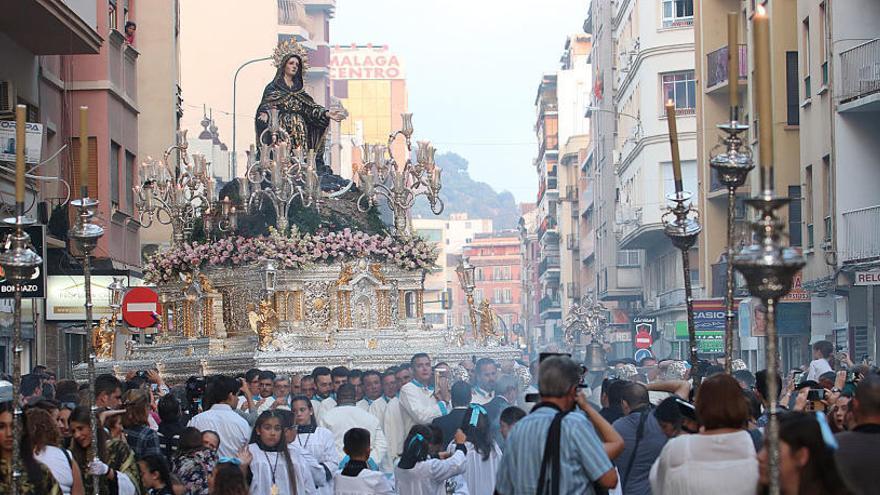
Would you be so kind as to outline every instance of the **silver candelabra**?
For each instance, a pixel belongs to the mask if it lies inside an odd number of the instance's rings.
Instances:
[[[693,294],[690,276],[690,269],[689,250],[693,247],[702,228],[699,221],[699,213],[691,204],[691,193],[684,191],[678,191],[667,195],[667,199],[673,204],[662,217],[665,233],[670,239],[675,247],[681,251],[684,280],[688,329],[689,359],[695,374],[698,369],[698,352],[696,338],[693,304]],[[699,384],[699,376],[695,376],[695,385]]]
[[[87,342],[87,372],[89,388],[90,420],[92,436],[91,443],[87,456],[89,461],[95,459],[98,439],[97,432],[98,426],[95,387],[95,365],[96,357],[92,335],[93,311],[91,288],[91,256],[104,232],[103,228],[91,222],[99,201],[88,197],[87,187],[82,186],[81,199],[70,202],[79,211],[75,225],[69,230],[69,235],[82,259],[85,297],[85,324],[88,335]],[[95,495],[99,493],[99,476],[94,476],[93,485]]]
[[[723,140],[723,150],[710,158],[710,167],[717,172],[719,180],[727,189],[727,224],[726,271],[727,275],[726,286],[726,300],[724,349],[725,357],[725,371],[730,374],[733,357],[734,345],[734,323],[736,318],[734,293],[735,285],[733,258],[735,250],[735,216],[736,194],[738,188],[745,184],[748,174],[754,167],[751,150],[743,146],[743,140],[741,134],[750,129],[748,125],[739,122],[738,107],[732,106],[730,110],[730,121],[717,126],[727,135]]]
[[[141,164],[140,177],[141,184],[133,188],[136,197],[137,207],[140,212],[140,221],[144,227],[149,227],[155,220],[164,225],[172,224],[174,245],[179,245],[189,240],[192,232],[195,219],[210,207],[210,202],[214,195],[214,182],[210,175],[205,157],[200,154],[193,154],[191,159],[187,153],[188,145],[185,130],[178,131],[177,143],[164,151],[163,160],[155,160],[149,157]],[[181,167],[172,170],[169,161],[171,154],[177,150]]]
[[[33,224],[33,220],[25,216],[25,210],[23,198],[24,185],[25,105],[16,105],[16,146],[18,182],[16,194],[15,217],[5,218],[4,223],[13,226],[14,230],[5,240],[6,250],[0,254],[0,264],[4,271],[6,279],[14,285],[14,306],[12,382],[13,410],[12,472],[11,493],[15,495],[21,494],[22,459],[20,448],[22,433],[20,394],[21,378],[22,326],[21,317],[22,289],[21,285],[31,280],[36,270],[42,263],[42,259],[34,250],[29,236],[24,230],[25,226]]]
[[[417,141],[416,161],[412,162],[412,143],[411,138],[414,131],[411,113],[404,113],[402,128],[390,134],[387,144],[364,144],[362,148],[363,165],[354,169],[363,192],[358,199],[358,208],[362,211],[367,211],[381,198],[387,200],[393,214],[395,232],[400,235],[409,235],[410,227],[409,213],[418,195],[426,197],[434,214],[439,215],[444,210],[444,204],[439,194],[442,187],[441,170],[434,161],[436,149],[427,141]],[[401,165],[393,155],[393,146],[397,139],[402,137],[405,141],[406,149],[406,159]]]
[[[605,363],[603,344],[605,337],[605,330],[608,322],[607,309],[602,303],[594,299],[592,294],[588,294],[570,306],[568,313],[563,323],[565,343],[574,351],[579,335],[589,335],[591,340],[586,349],[586,365],[591,370],[604,369]]]
[[[256,147],[252,144],[248,157],[248,165],[244,183],[248,186],[242,196],[246,201],[248,210],[259,210],[267,199],[272,205],[276,214],[277,228],[284,233],[288,227],[287,215],[291,204],[297,197],[305,207],[320,207],[320,202],[325,199],[335,199],[344,194],[352,187],[352,181],[348,182],[345,187],[333,192],[322,191],[321,180],[317,170],[317,155],[314,149],[306,150],[295,145],[291,137],[281,125],[277,108],[270,108],[268,126],[259,137],[260,152],[257,159]],[[249,189],[254,189],[248,195]]]

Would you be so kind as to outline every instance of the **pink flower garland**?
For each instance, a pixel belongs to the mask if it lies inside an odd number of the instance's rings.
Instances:
[[[196,267],[203,269],[210,266],[232,267],[275,259],[280,269],[297,269],[315,263],[328,263],[357,258],[369,258],[390,263],[407,270],[432,269],[437,258],[436,248],[419,237],[399,238],[390,236],[374,235],[345,229],[341,231],[311,234],[294,233],[289,238],[276,235],[251,238],[238,236],[221,239],[212,243],[190,243],[158,253],[149,258],[144,268],[146,282],[159,284],[178,281],[180,273],[189,273]]]

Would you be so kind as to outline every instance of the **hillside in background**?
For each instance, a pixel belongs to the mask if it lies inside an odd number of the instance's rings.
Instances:
[[[456,153],[448,152],[436,157],[436,164],[442,168],[442,187],[440,195],[446,207],[439,218],[448,218],[450,213],[467,213],[470,218],[492,218],[494,230],[513,229],[517,227],[519,215],[514,197],[509,191],[496,192],[489,184],[473,180],[468,173],[468,161]],[[434,218],[427,201],[420,196],[412,210],[413,217]]]

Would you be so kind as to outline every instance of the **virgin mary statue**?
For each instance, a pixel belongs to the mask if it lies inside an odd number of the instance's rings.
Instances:
[[[272,81],[265,87],[260,104],[257,109],[255,123],[257,142],[269,123],[269,110],[275,107],[278,111],[280,125],[288,134],[295,147],[316,151],[318,175],[332,175],[331,168],[325,165],[323,156],[326,133],[330,120],[342,121],[348,113],[342,108],[328,109],[318,104],[314,100],[305,90],[303,74],[308,69],[308,59],[305,50],[293,40],[280,43],[273,56],[276,73]]]

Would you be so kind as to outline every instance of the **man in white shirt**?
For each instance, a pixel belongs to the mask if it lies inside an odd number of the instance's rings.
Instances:
[[[361,377],[363,392],[363,398],[357,402],[358,407],[372,413],[371,408],[374,402],[380,400],[382,393],[382,381],[381,374],[375,370],[367,370]],[[377,416],[381,423],[382,418]]]
[[[434,419],[447,413],[448,409],[447,403],[449,391],[443,387],[435,392],[433,381],[431,362],[430,357],[424,353],[417,353],[411,360],[413,379],[401,388],[399,393],[400,405],[402,412],[404,437],[414,424],[429,425]]]
[[[319,425],[331,431],[334,435],[338,450],[342,450],[344,445],[344,435],[353,428],[361,428],[369,432],[373,440],[370,458],[378,465],[382,464],[387,449],[383,432],[380,423],[374,416],[355,405],[355,393],[354,386],[350,384],[342,384],[337,392],[337,406],[324,412],[319,421]]]
[[[190,420],[188,426],[194,427],[201,431],[215,431],[221,440],[218,450],[218,457],[235,457],[241,447],[247,444],[250,435],[251,429],[246,420],[239,415],[233,408],[238,402],[237,394],[240,389],[245,388],[243,384],[231,377],[218,375],[209,379],[206,391],[206,399],[213,404],[210,409],[197,415]]]
[[[276,376],[274,381],[273,392],[274,401],[271,407],[278,409],[290,410],[290,400],[292,396],[291,391],[291,379],[286,376]]]
[[[316,420],[320,418],[321,403],[326,400],[330,399],[333,391],[333,387],[330,368],[325,367],[316,367],[313,371],[312,376],[314,379],[315,389],[315,393],[311,398],[312,406]]]
[[[829,360],[834,349],[833,345],[830,341],[824,340],[815,342],[812,346],[814,360],[810,364],[806,380],[818,382],[821,375],[834,370],[830,366]]]
[[[259,399],[256,401],[255,406],[257,415],[271,408],[275,401],[274,390],[274,383],[276,376],[274,372],[267,370],[262,370],[259,375]]]
[[[477,404],[484,405],[490,402],[495,396],[494,392],[497,375],[497,365],[493,359],[489,358],[481,358],[475,363],[476,379],[476,383],[472,390],[472,402]]]
[[[255,405],[260,399],[260,370],[255,368],[248,370],[245,374],[244,378],[246,382],[247,386],[242,396],[238,397],[237,409],[241,410],[248,411],[250,406],[247,399],[249,396]]]
[[[329,410],[337,406],[336,393],[341,385],[348,383],[349,374],[349,370],[343,366],[335,367],[331,372],[332,392],[329,397],[321,401],[319,408],[316,412],[316,416],[319,417]]]

